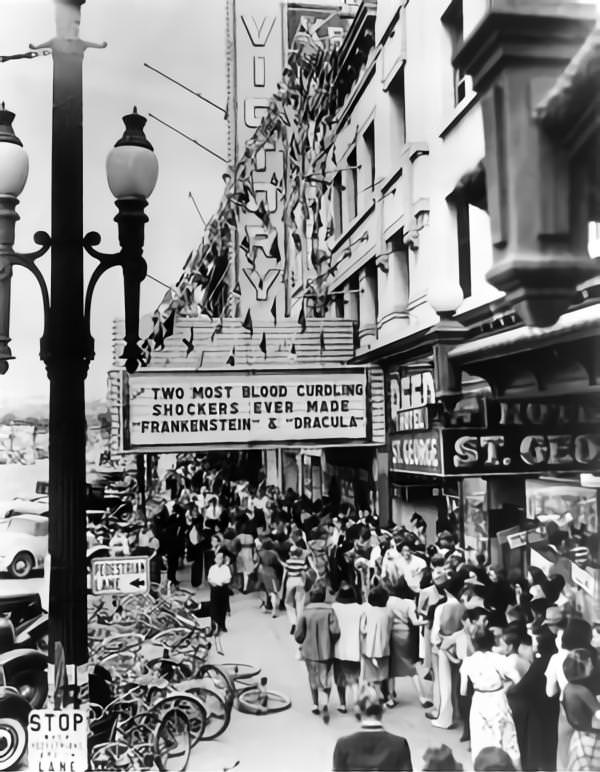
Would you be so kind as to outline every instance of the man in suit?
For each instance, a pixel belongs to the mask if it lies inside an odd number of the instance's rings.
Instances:
[[[376,690],[370,686],[365,686],[361,691],[358,703],[362,721],[360,730],[339,739],[335,746],[333,757],[333,772],[348,772],[352,770],[390,772],[413,772],[410,750],[406,739],[386,731],[381,722],[383,708]]]

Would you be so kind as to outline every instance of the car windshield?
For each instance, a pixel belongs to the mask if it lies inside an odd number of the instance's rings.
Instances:
[[[40,536],[47,535],[48,530],[46,522],[38,522],[27,518],[13,517],[8,524],[8,530],[13,533],[20,533],[25,535]]]

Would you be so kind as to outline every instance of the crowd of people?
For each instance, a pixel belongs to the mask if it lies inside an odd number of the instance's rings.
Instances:
[[[258,592],[264,610],[275,616],[284,610],[306,670],[314,714],[329,724],[331,695],[334,685],[338,712],[362,714],[360,754],[370,747],[380,766],[356,766],[357,743],[347,738],[336,746],[334,769],[412,769],[409,746],[389,741],[380,721],[384,712],[396,707],[405,685],[414,691],[424,710],[424,719],[441,730],[463,725],[461,741],[470,742],[474,769],[571,770],[600,769],[600,669],[597,662],[599,631],[578,615],[561,575],[549,577],[533,566],[525,576],[506,576],[484,556],[460,549],[455,534],[446,529],[428,541],[426,523],[416,512],[407,526],[382,527],[373,513],[326,500],[312,502],[290,490],[233,481],[222,469],[211,469],[201,458],[184,461],[163,480],[167,495],[141,535],[156,556],[166,558],[169,581],[176,585],[183,559],[190,562],[192,585],[209,584],[211,615],[217,628],[224,633],[233,586],[242,593]],[[444,748],[428,751],[424,769],[454,769]]]

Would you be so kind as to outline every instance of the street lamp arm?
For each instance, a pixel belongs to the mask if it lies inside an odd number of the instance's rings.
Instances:
[[[95,231],[91,231],[84,236],[83,241],[83,246],[86,252],[92,257],[98,260],[101,264],[107,261],[111,261],[116,258],[120,260],[122,255],[122,250],[116,253],[104,253],[95,249],[95,246],[99,245],[101,241],[101,237],[99,233]],[[120,263],[111,262],[107,267],[111,267]]]
[[[85,292],[84,313],[87,334],[89,339],[91,339],[91,304],[94,291],[96,285],[101,276],[108,270],[113,267],[123,265],[123,251],[109,254],[100,252],[95,249],[95,245],[99,244],[101,239],[97,232],[92,231],[84,236],[83,243],[84,248],[87,253],[99,261],[99,265],[94,270],[90,278]]]
[[[34,261],[43,254],[50,248],[50,242],[48,245],[34,252],[27,254],[14,253],[10,259],[11,265],[19,265],[30,271],[36,279],[39,285],[41,293],[44,313],[43,318],[44,330],[41,339],[41,350],[44,350],[44,343],[46,336],[47,323],[50,310],[50,299],[47,284],[41,272]]]

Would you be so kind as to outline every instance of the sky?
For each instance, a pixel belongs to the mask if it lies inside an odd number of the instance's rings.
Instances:
[[[88,0],[82,7],[81,39],[109,44],[105,50],[88,49],[85,56],[83,89],[84,173],[84,229],[98,231],[103,238],[99,249],[110,252],[118,250],[114,202],[106,181],[105,155],[123,133],[122,117],[136,105],[141,114],[153,113],[221,155],[227,156],[226,122],[222,113],[143,66],[145,61],[222,106],[226,103],[225,0]],[[146,225],[145,256],[150,274],[166,284],[174,284],[188,255],[201,240],[203,225],[187,193],[192,192],[206,220],[215,210],[222,192],[225,164],[150,118],[145,131],[159,159],[159,179],[146,211],[151,221]],[[19,201],[15,249],[22,252],[34,250],[33,233],[50,228],[50,204],[52,61],[50,56],[0,63],[0,99],[16,116],[13,126],[29,155],[29,178]],[[7,374],[0,377],[0,415],[28,404],[47,402],[48,388],[44,365],[39,361],[39,339],[42,332],[41,300],[35,279],[24,269],[16,266],[12,283],[11,346],[14,357]],[[92,333],[96,341],[96,358],[90,367],[86,389],[87,401],[106,397],[106,373],[112,362],[111,335],[113,318],[124,316],[122,274],[118,267],[105,274],[94,291]],[[40,44],[55,34],[53,0],[0,0],[0,55],[27,52],[29,43]],[[148,278],[142,285],[141,313],[146,315],[155,309],[166,289]],[[48,279],[50,258],[48,254],[37,263]],[[86,257],[87,277],[93,269],[96,261]]]

